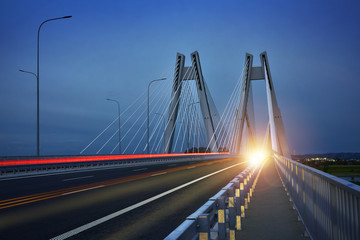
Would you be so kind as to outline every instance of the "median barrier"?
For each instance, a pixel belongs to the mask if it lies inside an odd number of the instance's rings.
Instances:
[[[215,160],[225,158],[232,158],[231,154],[211,153],[190,153],[188,154],[150,154],[128,155],[80,156],[57,157],[25,158],[12,159],[8,158],[4,159],[0,159],[0,178],[24,175],[34,175],[38,174],[58,172],[81,171],[85,169],[114,168],[131,167],[135,166],[148,165],[163,164],[168,162],[175,163],[193,161],[200,161]]]

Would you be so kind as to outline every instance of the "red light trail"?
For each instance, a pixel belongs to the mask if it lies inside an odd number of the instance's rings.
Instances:
[[[220,154],[218,153],[172,153],[170,154],[146,154],[124,155],[113,155],[91,156],[78,156],[74,157],[54,158],[29,159],[13,160],[8,160],[0,161],[0,166],[6,166],[25,165],[48,164],[64,163],[87,162],[99,161],[118,160],[142,159],[154,158],[171,157],[189,156],[210,155]],[[229,154],[225,152],[221,154]]]

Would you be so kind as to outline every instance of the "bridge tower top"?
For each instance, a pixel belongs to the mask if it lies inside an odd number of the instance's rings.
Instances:
[[[207,139],[208,137],[209,147],[212,152],[217,152],[219,148],[217,140],[217,133],[216,129],[220,126],[222,126],[219,115],[203,76],[200,62],[199,53],[196,51],[190,54],[192,65],[190,66],[185,66],[185,57],[182,53],[177,53],[175,67],[173,84],[170,104],[169,108],[167,121],[164,133],[164,144],[163,153],[171,153],[172,149],[176,121],[178,116],[180,98],[181,94],[183,81],[195,80],[196,84],[198,98],[204,123]],[[223,130],[223,127],[219,128]]]
[[[243,79],[242,78],[243,83],[240,95],[240,101],[235,122],[237,131],[233,139],[238,143],[237,146],[236,152],[240,154],[240,147],[242,140],[243,131],[245,126],[247,127],[249,138],[251,144],[255,143],[255,125],[254,118],[251,82],[257,80],[264,80],[266,85],[266,89],[269,120],[269,128],[268,132],[272,150],[286,157],[291,158],[290,152],[285,132],[280,109],[278,105],[274,87],[271,75],[267,52],[260,53],[261,66],[253,67],[253,55],[246,53],[245,59]]]

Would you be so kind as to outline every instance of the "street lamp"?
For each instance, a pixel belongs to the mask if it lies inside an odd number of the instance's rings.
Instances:
[[[71,16],[66,16],[62,17],[49,19],[46,20],[41,23],[38,29],[37,44],[37,74],[35,74],[37,78],[37,156],[41,155],[40,154],[40,149],[39,144],[40,140],[39,133],[39,43],[40,31],[43,24],[50,21],[59,20],[73,17]]]
[[[119,154],[121,154],[121,132],[120,117],[120,104],[117,100],[111,99],[110,100],[109,98],[105,100],[116,102],[114,103],[117,103],[118,107],[118,121],[119,127],[118,125],[119,133]]]
[[[24,71],[26,70],[19,69],[20,72],[31,74],[34,75],[37,79],[37,75],[35,73],[28,71]]]
[[[166,78],[160,78],[162,79],[157,79],[153,80],[148,84],[148,88],[147,103],[147,152],[149,155],[149,93],[150,85],[154,82],[159,81],[166,80]]]

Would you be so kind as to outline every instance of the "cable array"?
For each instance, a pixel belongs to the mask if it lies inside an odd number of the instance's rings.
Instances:
[[[245,99],[245,78],[247,74],[245,70],[248,68],[249,62],[248,60],[245,64],[241,74],[236,83],[231,95],[230,96],[219,122],[215,129],[214,134],[206,147],[209,148],[212,140],[217,136],[217,142],[219,147],[218,151],[224,151],[235,152],[239,143],[239,115],[239,107]]]
[[[194,67],[187,67],[180,80],[177,89],[173,89],[173,79],[176,73],[171,70],[165,75],[168,80],[156,82],[150,88],[149,95],[147,95],[147,89],[120,114],[121,122],[121,142],[123,151],[122,154],[141,154],[146,152],[148,147],[151,153],[162,153],[171,143],[170,139],[165,142],[164,135],[165,128],[168,128],[169,120],[177,116],[175,123],[170,131],[173,133],[172,148],[172,152],[200,152],[209,151],[211,142],[216,139],[218,151],[226,151],[235,152],[240,143],[239,132],[239,119],[240,113],[239,107],[245,98],[245,77],[247,73],[243,71],[248,67],[249,62],[246,62],[241,75],[236,83],[218,123],[212,136],[207,136],[204,123],[204,118],[201,111],[200,102],[197,91],[196,81],[190,79],[196,76]],[[119,142],[116,137],[119,131],[116,127],[117,117],[106,126],[79,154],[92,154],[91,150],[98,154],[112,154],[119,146]],[[173,102],[176,95],[180,95],[175,104],[179,107],[174,107],[172,112],[169,112],[169,104]],[[149,130],[147,128],[147,102],[149,98]],[[149,133],[149,146],[147,146],[147,130]]]

